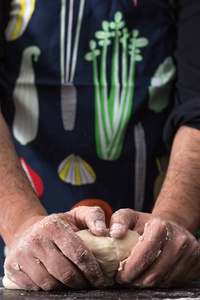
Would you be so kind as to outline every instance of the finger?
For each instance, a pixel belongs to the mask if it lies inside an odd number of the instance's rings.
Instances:
[[[20,287],[22,285],[23,288],[30,290],[37,290],[41,288],[46,291],[49,290],[62,288],[62,284],[53,276],[49,273],[40,260],[34,256],[34,253],[43,254],[46,247],[48,249],[48,253],[46,253],[46,257],[49,257],[49,254],[53,252],[51,246],[43,244],[44,248],[38,246],[40,245],[35,245],[31,247],[29,243],[22,243],[25,245],[25,249],[20,247],[16,249],[10,253],[8,259],[7,266],[9,265],[15,272],[15,279],[18,280],[17,283]],[[28,256],[27,253],[27,249],[28,251]]]
[[[61,283],[66,286],[73,289],[80,289],[87,288],[89,284],[85,277],[84,276],[80,271],[67,257],[63,255],[57,247],[58,246],[54,245],[53,244],[52,251],[47,251],[39,254],[38,256],[40,259],[45,268],[46,272],[48,271],[48,274],[52,274],[57,280],[56,281],[56,289],[58,286],[57,282]],[[52,288],[53,286],[53,281],[52,283]],[[51,284],[50,282],[50,286],[51,288]],[[61,284],[58,285],[61,286]]]
[[[51,254],[48,260],[41,261],[37,258],[33,258],[28,260],[29,261],[24,261],[24,268],[23,266],[24,271],[33,282],[43,290],[46,291],[57,290],[61,290],[67,287],[74,289],[79,289],[88,287],[88,282],[76,267],[66,258],[60,253],[57,251],[55,255]],[[54,262],[52,265],[52,260]]]
[[[130,209],[120,209],[112,215],[110,222],[110,224],[109,235],[114,238],[123,238],[129,228],[132,229],[137,221],[137,217],[138,217],[136,212]]]
[[[89,250],[84,243],[81,238],[77,236],[71,228],[68,223],[66,225],[63,219],[57,219],[56,224],[54,224],[53,233],[53,240],[55,244],[65,256],[73,262],[79,269],[83,273],[85,277],[93,286],[97,286],[102,285],[104,279],[103,274],[100,267],[92,253]]]
[[[195,265],[197,263],[190,264],[188,269],[187,267],[187,262],[182,261],[182,262],[185,268],[186,266],[187,271],[186,272],[183,266],[178,263],[172,268],[171,272],[169,272],[157,286],[157,287],[162,288],[177,288],[185,286],[187,284],[192,281],[196,277],[191,276],[191,270],[194,271]],[[181,273],[180,275],[180,270],[182,270]],[[175,277],[178,275],[180,277]],[[199,273],[198,271],[197,276]]]
[[[173,267],[171,272],[164,279],[160,284],[159,287],[163,288],[168,287],[179,287],[184,286],[191,282],[193,280],[199,275],[200,271],[200,246],[195,240],[195,246],[193,242],[187,247],[183,249],[183,253],[182,257],[178,260],[175,266]]]
[[[123,270],[117,273],[116,279],[118,283],[124,284],[133,282],[133,281],[150,267],[158,256],[160,252],[165,245],[169,240],[171,233],[170,225],[165,223],[163,220],[157,219],[152,219],[151,223],[146,223],[145,229],[143,234],[134,248],[131,254],[126,262]]]
[[[23,260],[23,265],[20,267],[27,276],[33,282],[41,289],[45,291],[56,290],[63,289],[63,284],[60,282],[53,276],[49,273],[43,264],[38,258],[32,257],[25,257]]]
[[[99,207],[97,206],[91,207],[85,206],[81,206],[76,208],[75,208],[68,213],[66,214],[70,214],[72,216],[77,227],[81,229],[89,228],[93,234],[94,234],[99,236],[106,235],[107,231],[105,221],[105,214],[103,210]]]
[[[22,289],[24,290],[37,291],[41,288],[35,284],[22,270],[20,265],[16,261],[12,262],[6,259],[4,266],[4,272],[5,276],[13,282]]]
[[[179,262],[183,260],[185,253],[183,249],[178,250],[178,252],[174,245],[174,247],[173,248],[173,243],[166,243],[162,249],[158,250],[156,258],[148,268],[144,270],[144,272],[132,282],[129,286],[130,287],[147,288],[156,287],[163,283],[166,279],[167,278],[171,277],[172,274]],[[174,250],[172,253],[172,247]],[[171,252],[172,254],[173,255],[169,255]]]
[[[72,288],[77,289],[84,288],[88,286],[88,282],[80,271],[75,265],[66,258],[56,246],[55,244],[50,241],[47,236],[41,236],[39,239],[31,237],[33,242],[32,247],[29,247],[29,255],[20,247],[16,250],[14,252],[12,257],[17,257],[18,263],[11,263],[11,267],[16,265],[16,270],[21,271],[38,287],[46,291],[52,290],[63,289],[64,285]],[[37,257],[34,257],[36,253]],[[27,251],[28,243],[26,249]]]

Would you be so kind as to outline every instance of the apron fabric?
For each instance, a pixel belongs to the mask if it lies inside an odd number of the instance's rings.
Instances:
[[[10,99],[3,105],[2,110],[9,125],[16,149],[23,167],[42,203],[49,213],[65,212],[87,199],[83,204],[104,204],[110,212],[127,207],[141,211],[150,212],[161,188],[167,169],[169,154],[162,138],[164,126],[173,105],[172,93],[176,70],[173,59],[175,44],[175,22],[173,1],[155,0],[139,0],[136,7],[132,0],[57,0],[26,0],[20,1],[12,0],[4,14],[5,54],[5,65],[9,80]],[[1,240],[0,257],[4,258],[4,245]],[[90,199],[96,199],[93,203]]]

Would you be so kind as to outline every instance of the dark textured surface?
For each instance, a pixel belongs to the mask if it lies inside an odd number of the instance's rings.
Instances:
[[[172,289],[166,290],[162,289],[136,290],[102,290],[94,290],[88,291],[84,290],[80,291],[74,291],[72,290],[56,292],[31,292],[19,290],[6,290],[0,284],[0,299],[11,299],[15,300],[22,299],[45,299],[50,300],[55,299],[62,300],[66,299],[71,300],[78,300],[82,299],[86,300],[90,299],[97,300],[105,299],[104,300],[114,299],[118,300],[151,299],[200,299],[200,278],[195,281],[189,286],[185,288],[179,289]]]

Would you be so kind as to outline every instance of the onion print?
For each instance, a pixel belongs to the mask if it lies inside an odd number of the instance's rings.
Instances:
[[[38,95],[35,83],[35,76],[33,67],[32,58],[34,62],[37,62],[41,52],[39,48],[35,46],[30,46],[23,51],[19,77],[16,82],[13,94],[13,99],[15,106],[15,113],[13,123],[13,134],[15,138],[21,145],[25,145],[29,143],[35,139],[37,135],[38,130],[39,108],[39,104]]]
[[[36,0],[12,0],[11,3],[11,7],[10,18],[7,26],[5,30],[5,37],[7,41],[11,41],[15,40],[21,36],[23,34],[27,27],[34,11],[35,10],[35,6]]]
[[[77,98],[76,88],[73,83],[76,68],[79,40],[82,21],[84,8],[85,0],[80,0],[78,18],[76,26],[76,31],[75,35],[74,44],[72,45],[73,19],[74,4],[74,0],[69,0],[68,24],[67,25],[67,40],[65,43],[66,29],[66,18],[67,0],[61,0],[61,28],[60,47],[61,51],[60,55],[61,69],[61,110],[63,126],[65,130],[73,130],[75,123],[76,112]]]
[[[138,211],[142,211],[144,199],[145,184],[146,178],[146,150],[145,133],[141,123],[139,123],[134,127],[134,131],[135,151],[135,186],[134,184],[135,189],[134,204],[134,209]]]
[[[173,79],[175,78],[176,70],[172,57],[166,57],[164,61],[158,66],[154,75],[151,80],[151,83],[149,87],[149,101],[148,105],[149,109],[155,111],[153,112],[159,113],[163,111],[168,105],[170,101],[170,97],[173,83]]]
[[[72,185],[81,186],[79,185],[91,184],[95,182],[96,178],[95,172],[89,164],[79,156],[72,154],[71,154],[62,162],[60,164],[58,168],[58,173],[61,180]]]
[[[102,21],[102,30],[97,31],[95,34],[97,40],[91,40],[89,44],[90,51],[85,55],[85,59],[92,62],[93,66],[93,77],[95,92],[95,132],[97,155],[104,160],[115,160],[119,158],[122,148],[126,129],[130,119],[134,95],[135,83],[135,70],[136,62],[142,61],[141,48],[148,46],[148,40],[144,37],[139,37],[139,31],[135,28],[130,34],[123,20],[123,16],[121,12],[116,12],[114,16],[114,22]],[[112,47],[112,57],[111,64],[108,65],[107,55],[108,47]],[[111,69],[110,89],[108,83],[107,70]],[[98,47],[98,44],[102,48],[102,52]]]

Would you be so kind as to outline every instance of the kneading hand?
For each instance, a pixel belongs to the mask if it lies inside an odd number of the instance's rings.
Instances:
[[[131,288],[135,287],[140,288],[157,287],[166,288],[183,286],[193,280],[200,275],[200,246],[193,235],[183,228],[172,222],[154,215],[136,212],[129,209],[123,209],[116,212],[111,218],[110,231],[110,237],[122,238],[125,234],[128,228],[137,231],[141,236],[138,243],[134,248],[125,265],[123,271],[117,273],[116,280],[119,284],[124,285]]]
[[[30,290],[37,290],[42,289],[46,291],[54,289],[62,289],[67,286],[76,289],[85,288],[91,285],[97,287],[103,283],[103,274],[96,260],[84,243],[74,232],[88,227],[95,235],[106,235],[105,219],[103,211],[98,207],[79,207],[67,213],[59,214],[55,214],[45,217],[34,218],[34,222],[32,226],[27,226],[23,223],[23,229],[19,230],[10,248],[11,248],[4,265],[5,275],[13,282],[23,289]]]

